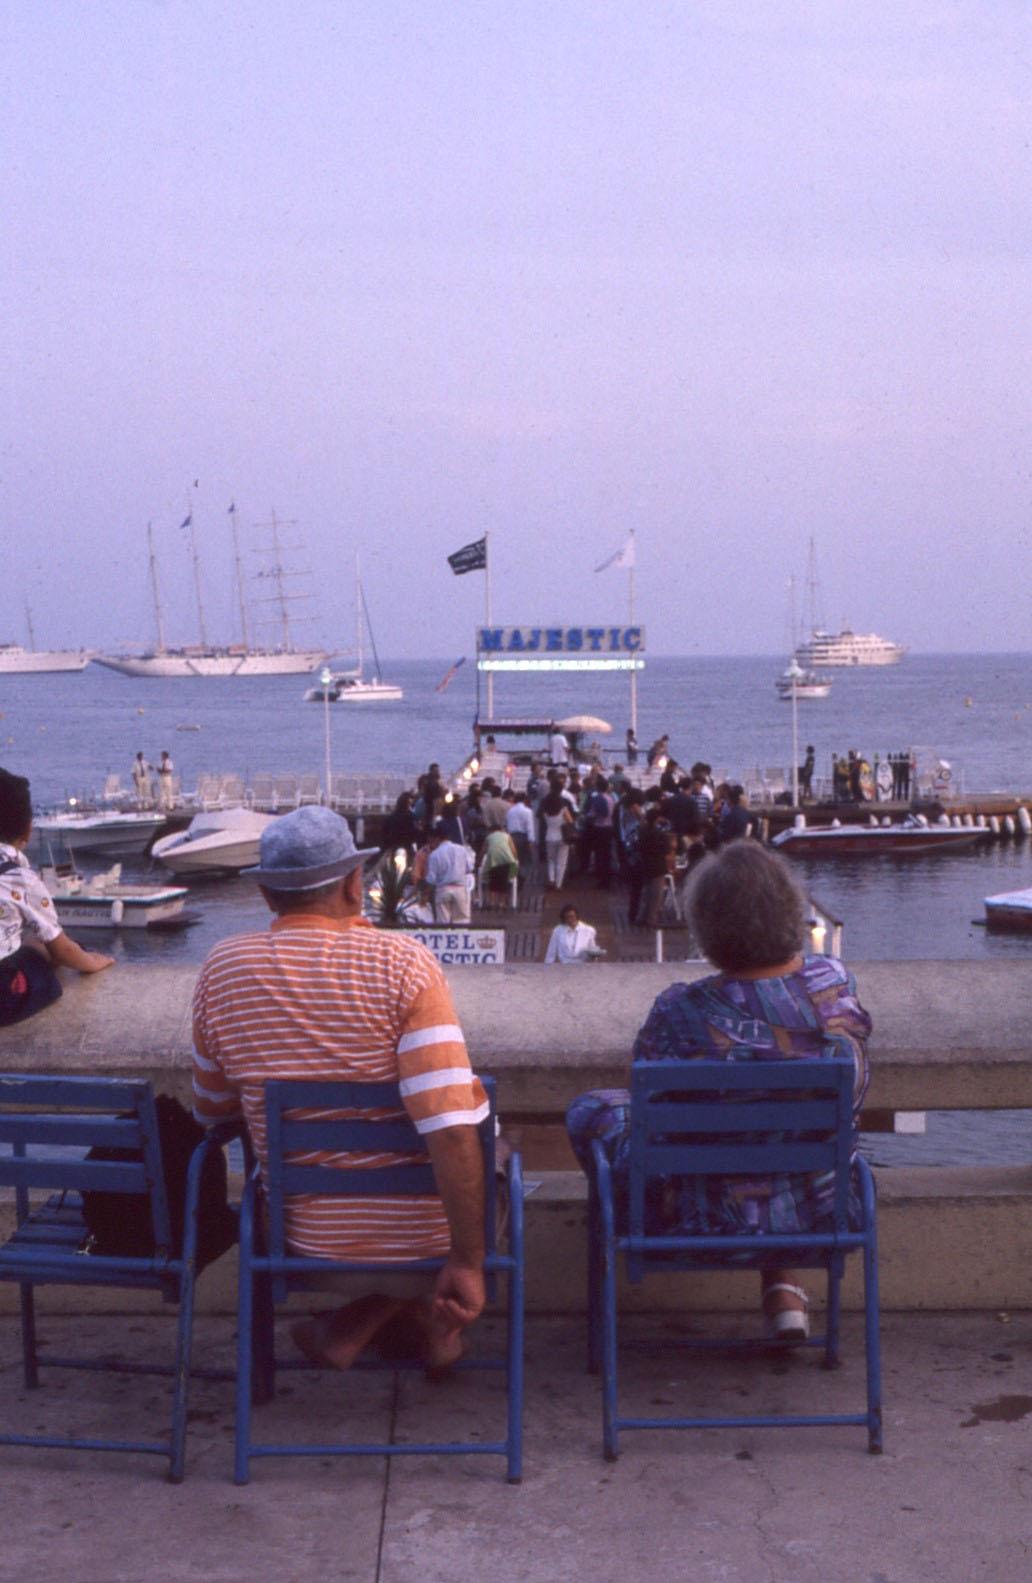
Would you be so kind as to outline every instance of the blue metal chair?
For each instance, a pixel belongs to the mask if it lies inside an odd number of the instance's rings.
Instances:
[[[621,1429],[859,1425],[867,1427],[869,1452],[882,1450],[875,1184],[865,1160],[853,1157],[855,1130],[852,1112],[853,1066],[849,1060],[798,1060],[733,1062],[699,1060],[637,1063],[632,1069],[628,1229],[617,1228],[611,1166],[599,1140],[594,1142],[589,1198],[589,1370],[603,1374],[603,1439],[606,1458],[616,1460]],[[618,1410],[616,1279],[617,1254],[624,1254],[628,1280],[638,1284],[647,1274],[715,1269],[818,1268],[827,1272],[826,1334],[810,1338],[808,1346],[824,1348],[824,1366],[834,1368],[839,1362],[840,1285],[848,1253],[863,1253],[865,1301],[866,1411],[847,1414],[715,1417],[621,1417]],[[657,1232],[646,1225],[646,1205],[670,1178],[834,1171],[833,1210],[829,1230],[796,1234],[689,1235]],[[862,1211],[861,1229],[850,1230],[848,1212],[851,1168],[855,1171]],[[680,1345],[756,1347],[756,1342],[704,1340]]]
[[[256,1170],[250,1178],[241,1204],[235,1483],[249,1482],[251,1458],[298,1455],[318,1456],[407,1455],[427,1453],[504,1455],[509,1483],[520,1482],[522,1466],[523,1336],[524,1282],[522,1169],[518,1154],[511,1155],[507,1169],[509,1199],[508,1252],[499,1251],[496,1232],[495,1099],[493,1080],[484,1078],[491,1112],[479,1128],[485,1167],[485,1269],[489,1302],[495,1299],[498,1275],[507,1279],[507,1338],[504,1356],[464,1358],[456,1367],[505,1370],[507,1387],[507,1421],[504,1439],[412,1444],[338,1442],[327,1444],[257,1442],[252,1436],[252,1404],[271,1397],[276,1371],[273,1330],[274,1310],[294,1290],[306,1289],[306,1277],[331,1272],[360,1274],[438,1271],[445,1261],[439,1258],[396,1263],[301,1257],[288,1253],[285,1232],[285,1199],[299,1193],[349,1196],[424,1195],[437,1192],[423,1140],[408,1119],[375,1120],[353,1114],[347,1119],[320,1119],[295,1113],[312,1109],[348,1111],[403,1109],[396,1083],[347,1083],[272,1080],[265,1085],[268,1160],[264,1181]],[[291,1156],[319,1150],[412,1153],[413,1164],[351,1169],[291,1163]],[[355,1368],[420,1368],[421,1364],[359,1360]],[[293,1361],[287,1368],[309,1369],[314,1365]]]
[[[178,1483],[183,1479],[187,1401],[190,1370],[200,1182],[205,1155],[237,1133],[237,1128],[213,1129],[193,1153],[189,1168],[181,1256],[175,1256],[153,1092],[149,1081],[4,1074],[0,1076],[0,1187],[15,1188],[17,1231],[0,1249],[0,1280],[19,1283],[24,1382],[27,1389],[39,1386],[39,1366],[167,1375],[173,1378],[172,1414],[168,1438],[119,1441],[45,1434],[0,1434],[0,1444],[151,1453],[169,1458],[169,1480]],[[154,1366],[38,1354],[33,1289],[43,1284],[159,1291],[167,1302],[178,1304],[175,1364]],[[152,1257],[111,1256],[90,1251],[81,1194],[91,1191],[149,1196],[155,1251]],[[87,1149],[110,1147],[138,1151],[138,1160],[84,1159]],[[52,1193],[42,1204],[29,1203],[40,1190]]]

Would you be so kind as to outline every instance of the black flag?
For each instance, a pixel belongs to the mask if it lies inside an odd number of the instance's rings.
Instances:
[[[486,536],[465,546],[447,557],[448,563],[455,574],[460,575],[487,567]]]

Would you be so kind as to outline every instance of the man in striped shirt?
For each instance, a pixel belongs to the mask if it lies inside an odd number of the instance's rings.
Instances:
[[[361,916],[363,864],[377,855],[375,849],[357,850],[346,821],[326,808],[307,806],[277,820],[262,834],[260,867],[253,872],[275,917],[269,932],[235,936],[217,944],[204,964],[194,995],[194,1114],[206,1125],[243,1113],[260,1162],[265,1163],[264,1082],[273,1078],[398,1082],[405,1110],[426,1143],[440,1197],[291,1197],[286,1204],[289,1250],[305,1256],[397,1262],[444,1255],[446,1262],[428,1297],[412,1298],[413,1275],[389,1292],[378,1277],[376,1291],[294,1328],[295,1340],[312,1359],[345,1369],[382,1328],[414,1334],[429,1365],[451,1362],[461,1351],[461,1332],[483,1309],[483,1162],[477,1127],[487,1113],[487,1099],[473,1072],[446,981],[436,961],[423,946],[399,933],[377,930]],[[395,1156],[318,1153],[305,1163],[388,1164]]]

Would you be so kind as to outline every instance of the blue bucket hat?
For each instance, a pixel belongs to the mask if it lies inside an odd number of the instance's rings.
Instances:
[[[349,873],[355,868],[380,856],[379,848],[357,849],[347,820],[326,807],[310,805],[277,818],[264,829],[260,843],[260,865],[245,871],[268,890],[297,892],[317,888]]]

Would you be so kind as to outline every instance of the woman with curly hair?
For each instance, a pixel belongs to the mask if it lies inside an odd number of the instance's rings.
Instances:
[[[855,1066],[854,1115],[858,1114],[868,1081],[866,1046],[872,1021],[858,1000],[854,978],[837,958],[803,954],[808,907],[783,860],[754,841],[735,841],[699,864],[690,882],[688,910],[695,937],[717,973],[696,982],[672,984],[656,1000],[634,1043],[633,1061],[717,1059],[736,1061],[850,1056]],[[680,1230],[686,1234],[785,1233],[821,1230],[831,1226],[833,1174],[795,1173],[756,1178],[680,1176],[664,1203],[661,1230]],[[617,1206],[626,1212],[631,1100],[627,1090],[598,1090],[579,1096],[568,1111],[567,1124],[573,1147],[585,1171],[590,1168],[592,1140],[600,1138],[612,1164]],[[808,1297],[792,1270],[773,1269],[763,1272],[762,1306],[767,1338],[780,1342],[802,1342],[808,1337]],[[851,1197],[851,1222],[859,1224],[859,1204]]]

